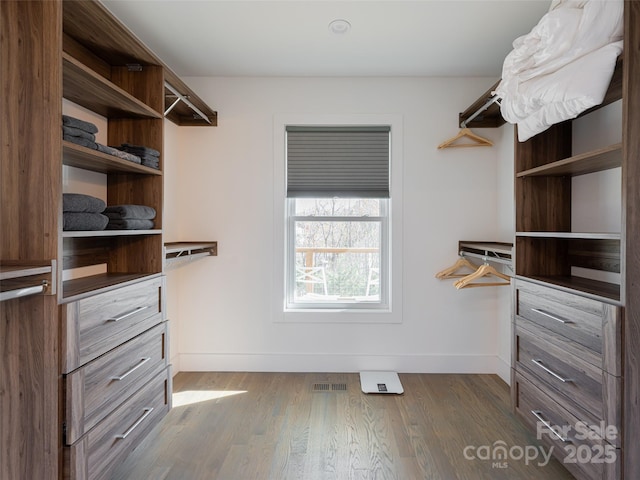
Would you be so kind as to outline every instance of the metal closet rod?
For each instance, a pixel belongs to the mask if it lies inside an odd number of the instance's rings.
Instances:
[[[165,116],[172,110],[179,101],[182,101],[186,104],[203,119],[208,123],[211,124],[211,122],[207,116],[191,102],[189,101],[187,97],[178,92],[172,85],[165,81],[165,87],[171,91],[178,98],[174,102],[164,113]]]
[[[483,254],[471,253],[473,252],[460,251],[459,254],[462,257],[470,257],[482,259],[483,261],[487,261],[506,265],[510,267],[512,264],[512,260],[510,259],[499,257],[493,257],[487,254],[481,255]],[[489,252],[484,252],[487,253]]]
[[[4,301],[23,297],[37,294],[45,292],[49,284],[45,281],[40,285],[33,286],[17,289],[0,292],[0,301]]]
[[[500,106],[499,100],[499,96],[495,95],[486,101],[484,105],[479,108],[479,109],[460,124],[460,128],[466,128],[467,124],[477,117],[479,115],[490,107],[494,103],[498,103]]]

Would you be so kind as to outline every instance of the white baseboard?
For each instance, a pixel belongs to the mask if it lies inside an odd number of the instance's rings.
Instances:
[[[495,373],[508,385],[512,384],[511,383],[511,367],[510,362],[499,356],[497,356],[496,359],[497,369]]]
[[[179,365],[179,371],[240,371],[263,372],[354,372],[371,370],[392,371],[403,373],[470,373],[497,374],[506,381],[509,377],[509,366],[496,355],[377,355],[325,354],[179,354],[173,365]]]

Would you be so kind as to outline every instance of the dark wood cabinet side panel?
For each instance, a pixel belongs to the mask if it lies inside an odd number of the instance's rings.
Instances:
[[[108,125],[108,145],[118,146],[125,143],[150,147],[161,152],[160,159],[160,170],[162,170],[163,130],[163,119],[150,119],[114,118],[109,120]]]
[[[101,75],[107,80],[111,80],[111,66],[107,63],[98,57],[89,50],[67,34],[63,34],[63,51],[69,54],[91,69],[95,72]]]
[[[542,239],[536,238],[518,237],[516,240],[516,274],[522,276],[554,276],[558,275],[563,276],[570,275],[570,266],[567,260],[568,254],[568,243],[560,239]]]
[[[164,113],[164,79],[163,68],[159,66],[141,66],[141,71],[130,70],[125,66],[113,66],[111,69],[111,81],[158,112]]]
[[[60,131],[62,107],[61,54],[57,47],[61,44],[61,3],[46,1],[1,1],[0,6],[0,109],[2,117],[0,124],[0,217],[4,225],[0,230],[0,260],[57,260],[60,245],[58,231],[61,218],[61,159],[62,143]],[[57,308],[56,297],[47,295],[27,297],[3,302],[0,310],[0,478],[19,479],[23,478],[54,479],[58,476],[60,450],[59,394]],[[59,278],[58,272],[53,272],[53,276]]]
[[[572,128],[571,122],[567,121],[553,126],[524,142],[518,142],[516,139],[515,150],[515,172],[517,173],[560,160],[571,156],[572,140],[571,142]]]
[[[108,273],[144,273],[148,274],[159,273],[162,271],[163,262],[162,251],[162,235],[153,235],[140,237],[123,237],[116,239],[109,258],[108,267]]]
[[[60,129],[51,126],[61,125],[62,104],[61,53],[55,48],[61,41],[61,7],[55,2],[42,2],[2,1],[1,14],[1,83],[0,110],[4,118],[0,125],[0,175],[2,182],[0,193],[0,216],[4,224],[12,227],[0,229],[0,259],[20,260],[43,259],[56,259],[58,252],[58,226],[61,215],[61,160],[62,142]]]
[[[570,265],[579,267],[619,273],[621,261],[620,254],[620,242],[615,240],[573,239],[568,241],[568,252]]]
[[[571,230],[571,177],[527,177],[525,178],[517,178],[515,183],[516,193],[516,231],[527,232],[550,231],[567,232]]]
[[[640,1],[625,1],[624,25],[625,37],[625,46],[623,54],[624,73],[623,82],[623,213],[624,256],[626,264],[623,268],[624,299],[626,303],[623,338],[624,342],[624,447],[626,451],[624,458],[624,476],[628,479],[640,478],[640,461],[637,454],[637,447],[640,442],[640,249],[638,245],[640,238],[640,136],[638,132],[640,125],[640,89],[638,85],[640,76]]]

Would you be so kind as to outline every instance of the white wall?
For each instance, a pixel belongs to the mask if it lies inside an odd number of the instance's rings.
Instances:
[[[173,160],[180,165],[166,176],[167,194],[176,202],[166,223],[178,225],[180,240],[218,240],[219,256],[201,260],[180,268],[178,319],[179,370],[338,371],[385,369],[407,372],[502,372],[509,356],[503,337],[505,302],[509,303],[508,289],[486,288],[456,290],[450,281],[436,280],[433,274],[455,262],[458,240],[511,240],[510,214],[501,203],[512,196],[512,173],[499,173],[499,169],[512,163],[512,143],[507,147],[437,150],[437,145],[457,133],[457,115],[490,85],[491,79],[431,78],[191,78],[186,80],[219,114],[218,128],[182,128],[179,132],[179,153]],[[329,115],[347,120],[355,115],[388,115],[402,118],[403,202],[402,242],[400,248],[403,270],[400,308],[394,308],[393,323],[282,323],[277,316],[283,298],[273,294],[273,256],[282,254],[275,225],[280,221],[273,199],[282,193],[274,190],[274,181],[284,172],[274,171],[274,119],[296,115]],[[502,144],[503,128],[475,131]]]

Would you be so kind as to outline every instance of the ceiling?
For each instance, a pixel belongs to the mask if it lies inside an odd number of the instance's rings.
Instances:
[[[359,0],[336,1],[324,0],[253,1],[245,0],[102,0],[103,4],[180,76],[479,76],[500,77],[503,60],[515,38],[529,32],[549,8],[550,0],[415,0],[411,1],[393,0],[381,1]],[[347,33],[332,33],[327,26],[335,19],[346,19],[352,26]]]

